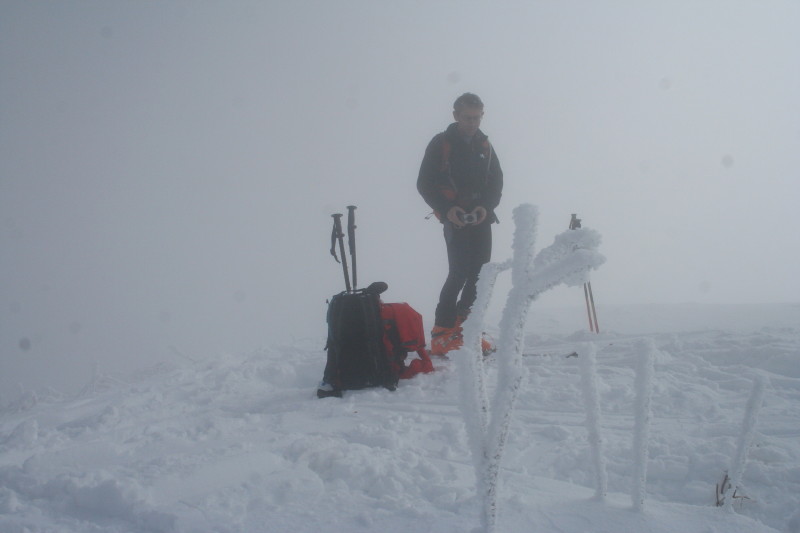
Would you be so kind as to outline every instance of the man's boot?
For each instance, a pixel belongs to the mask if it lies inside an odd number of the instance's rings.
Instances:
[[[443,356],[450,351],[455,350],[461,347],[463,343],[462,329],[459,325],[449,328],[435,325],[431,332],[431,354],[439,356]]]
[[[481,345],[482,353],[485,357],[497,351],[494,343],[488,339],[488,335],[484,332],[482,332],[481,339]],[[456,322],[456,327],[461,331],[461,326],[468,316],[468,312],[467,314],[458,315]]]

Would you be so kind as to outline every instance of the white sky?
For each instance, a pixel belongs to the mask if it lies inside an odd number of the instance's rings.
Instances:
[[[601,321],[603,304],[665,302],[800,302],[796,205],[800,196],[800,4],[794,2],[692,1],[648,2],[200,2],[33,2],[4,0],[0,7],[0,395],[7,398],[13,384],[73,387],[88,380],[94,361],[101,371],[124,370],[181,354],[198,357],[324,335],[325,299],[343,288],[342,270],[328,254],[331,214],[357,204],[360,282],[388,281],[387,300],[409,301],[430,321],[446,268],[441,234],[414,186],[426,142],[450,122],[452,101],[464,91],[477,92],[487,105],[483,128],[493,141],[505,171],[506,185],[495,233],[495,260],[510,256],[513,207],[525,201],[540,206],[542,246],[566,227],[573,212],[602,234],[607,262],[592,280]],[[542,304],[583,304],[575,289],[555,291]]]

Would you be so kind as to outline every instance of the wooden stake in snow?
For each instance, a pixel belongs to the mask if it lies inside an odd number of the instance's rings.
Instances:
[[[763,402],[765,383],[763,376],[757,375],[753,383],[753,387],[747,403],[741,432],[738,440],[735,454],[732,461],[730,470],[731,474],[730,481],[724,493],[723,502],[724,509],[729,512],[734,512],[733,505],[733,494],[741,484],[746,464],[748,451],[752,443],[759,412]]]
[[[645,339],[639,343],[639,356],[636,368],[635,386],[636,390],[635,407],[635,424],[633,442],[634,468],[633,485],[631,496],[634,509],[642,511],[646,497],[646,489],[647,467],[651,413],[652,382],[654,370],[654,357],[656,349],[652,339]]]
[[[596,486],[595,498],[602,501],[606,498],[608,480],[603,449],[603,443],[600,431],[600,421],[601,417],[599,396],[597,388],[596,349],[594,343],[586,343],[580,350],[579,358],[581,374],[582,391],[586,413],[586,422],[595,470]]]

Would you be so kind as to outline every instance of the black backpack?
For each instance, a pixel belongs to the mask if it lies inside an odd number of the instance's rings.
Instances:
[[[371,387],[384,387],[389,390],[395,390],[399,379],[399,371],[404,363],[393,360],[400,355],[405,359],[405,351],[401,354],[390,353],[384,341],[384,323],[381,313],[381,303],[379,295],[386,288],[386,284],[378,282],[365,289],[346,291],[335,295],[330,301],[327,314],[328,334],[326,347],[327,361],[323,377],[323,381],[318,390],[318,397],[341,396],[341,391],[360,389]]]
[[[390,362],[390,352],[384,343],[384,328],[381,312],[380,294],[389,287],[386,283],[376,282],[364,289],[357,289],[355,231],[355,206],[348,206],[348,228],[349,248],[352,265],[352,284],[345,254],[344,239],[340,213],[333,214],[333,228],[331,236],[331,254],[342,266],[347,290],[334,296],[330,301],[327,314],[328,334],[326,346],[327,360],[322,382],[316,394],[321,398],[332,396],[341,397],[343,390],[382,386],[395,391],[399,377],[398,366]],[[336,254],[337,243],[340,251],[341,262]]]

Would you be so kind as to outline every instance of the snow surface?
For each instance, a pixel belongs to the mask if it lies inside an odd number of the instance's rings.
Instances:
[[[310,532],[326,531],[385,532],[466,532],[479,526],[474,472],[459,403],[457,360],[436,360],[437,372],[402,382],[395,393],[379,389],[349,392],[341,399],[316,400],[314,392],[324,366],[324,332],[291,346],[271,346],[255,353],[223,355],[203,361],[178,360],[137,375],[111,378],[100,373],[79,397],[60,398],[53,391],[22,396],[0,414],[0,532]],[[645,510],[633,512],[629,493],[632,485],[635,376],[640,330],[652,317],[636,322],[629,308],[597,309],[608,324],[627,320],[630,332],[558,334],[559,325],[582,308],[546,313],[533,305],[526,347],[525,378],[517,403],[500,478],[499,532],[721,532],[798,531],[797,503],[800,492],[800,328],[763,325],[775,316],[800,325],[800,306],[759,306],[749,315],[752,328],[705,328],[703,310],[714,311],[705,323],[718,321],[717,308],[675,307],[653,306],[665,331],[649,331],[656,345]],[[564,357],[590,340],[595,346],[604,458],[609,482],[606,501],[595,500],[596,475],[588,436],[578,357]],[[764,377],[764,396],[740,490],[732,515],[714,506],[716,485],[735,457],[755,376]],[[698,316],[696,330],[671,329],[689,308]],[[491,379],[498,361],[490,358],[485,365]]]

